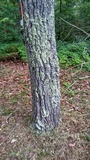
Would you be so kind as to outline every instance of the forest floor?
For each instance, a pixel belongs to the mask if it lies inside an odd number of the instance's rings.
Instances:
[[[23,63],[19,61],[15,62],[0,62],[0,126],[0,154],[1,160],[90,160],[90,78],[89,72],[82,70],[81,67],[78,71],[75,67],[73,68],[61,69],[60,73],[61,85],[61,102],[62,122],[60,126],[55,130],[50,133],[44,134],[39,135],[33,132],[30,128],[30,120],[32,108],[31,105],[31,99],[30,86],[28,66],[27,63]]]

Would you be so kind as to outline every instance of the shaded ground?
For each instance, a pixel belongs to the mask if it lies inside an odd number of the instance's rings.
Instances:
[[[61,69],[60,75],[61,81],[61,89],[62,97],[61,101],[62,111],[62,124],[54,131],[45,135],[38,135],[34,133],[31,130],[29,126],[30,125],[31,105],[31,98],[30,89],[28,68],[27,64],[24,64],[20,62],[15,63],[13,62],[0,62],[0,126],[0,149],[1,153],[0,154],[1,160],[90,160],[90,129],[90,86],[89,73],[82,70],[78,71],[74,68],[65,69]]]

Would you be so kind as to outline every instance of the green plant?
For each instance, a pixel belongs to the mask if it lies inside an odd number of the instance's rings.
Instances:
[[[77,0],[78,1],[73,0],[69,1],[71,0],[55,0],[55,17],[56,33],[56,39],[59,40],[70,42],[72,42],[72,43],[76,41],[77,42],[84,41],[87,35],[78,29],[77,29],[73,26],[76,26],[80,28],[89,33],[90,31],[90,0],[81,0],[83,1]],[[89,36],[87,39],[90,38]],[[64,19],[65,21],[62,20]],[[68,22],[70,23],[67,23]]]
[[[13,2],[9,1],[9,4],[7,1],[3,0],[1,0],[0,3],[0,42],[3,43],[9,43],[19,41],[21,41],[20,31],[19,22],[19,16],[18,9],[18,5],[17,0],[15,4]]]
[[[84,68],[88,70],[89,72],[90,70],[90,54],[89,56],[90,51],[90,47],[88,41],[87,43],[85,42],[81,43],[83,42],[77,43],[63,43],[60,41],[58,41],[57,44],[58,56],[60,61],[60,65],[63,66],[67,67],[72,66],[78,65],[86,62],[86,65],[85,63]]]
[[[70,85],[70,82],[64,82],[63,84],[67,89]]]
[[[18,47],[18,51],[20,56],[23,61],[27,61],[27,57],[26,50],[24,45],[22,45]]]
[[[6,107],[3,112],[3,116],[6,116],[10,114],[11,112],[12,114],[12,109],[10,108],[6,109]]]
[[[86,133],[85,138],[89,143],[90,141],[90,135],[88,134],[87,135]]]
[[[10,59],[15,59],[19,58],[18,51],[18,43],[10,43],[12,44],[2,43],[4,44],[0,44],[0,60],[10,60],[8,59],[12,60]]]
[[[23,61],[27,61],[27,56],[24,44],[22,43],[13,43],[15,42],[8,44],[7,43],[3,43],[3,45],[1,42],[0,47],[0,60],[6,60],[21,59]]]

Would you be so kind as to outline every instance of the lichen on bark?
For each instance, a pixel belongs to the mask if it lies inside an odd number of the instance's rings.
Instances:
[[[56,49],[55,33],[54,22],[54,1],[52,0],[34,0],[36,1],[30,0],[23,0],[24,23],[25,31],[25,38],[28,57],[28,61],[30,70],[31,79],[32,99],[33,117],[33,121],[36,128],[41,131],[46,130],[50,130],[54,128],[59,124],[60,120],[60,92],[59,71],[59,64]]]

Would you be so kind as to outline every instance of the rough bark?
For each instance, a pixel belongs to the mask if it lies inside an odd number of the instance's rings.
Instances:
[[[32,97],[33,117],[35,128],[41,131],[46,130],[50,130],[54,128],[59,124],[60,120],[60,92],[59,71],[59,64],[56,49],[55,33],[54,22],[54,0],[23,0],[23,9],[24,21],[25,35],[26,47],[27,49],[29,66],[31,79]]]

